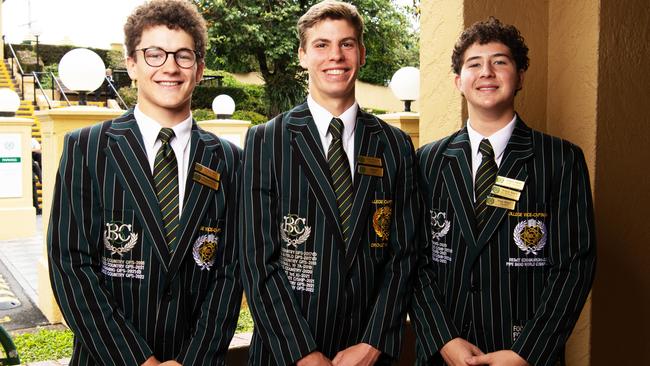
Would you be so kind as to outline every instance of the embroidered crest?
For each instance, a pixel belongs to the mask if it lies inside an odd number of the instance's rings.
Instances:
[[[390,231],[390,227],[392,215],[392,210],[390,206],[383,206],[378,208],[377,208],[373,215],[373,228],[378,237],[383,241],[387,241],[389,236]]]
[[[303,244],[309,237],[311,233],[311,227],[306,225],[306,218],[301,218],[294,214],[284,215],[282,224],[280,226],[281,239],[286,242],[288,246],[296,248],[299,245]]]
[[[133,249],[137,243],[139,234],[132,232],[132,224],[125,224],[118,222],[109,222],[105,224],[105,228],[103,238],[105,248],[111,252],[111,255],[117,254],[121,256]]]
[[[439,211],[431,209],[430,211],[431,217],[431,230],[432,240],[435,241],[441,239],[449,232],[450,228],[450,222],[447,218],[446,212]]]
[[[198,237],[193,246],[193,257],[198,266],[203,270],[209,270],[214,263],[216,256],[218,240],[219,239],[216,235],[212,234],[206,234]]]
[[[513,232],[514,241],[518,248],[527,254],[531,253],[535,255],[545,246],[547,238],[546,226],[542,221],[534,219],[528,219],[517,224]]]

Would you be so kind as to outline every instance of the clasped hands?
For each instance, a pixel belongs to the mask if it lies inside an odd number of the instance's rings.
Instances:
[[[295,366],[373,366],[381,354],[381,352],[367,343],[361,343],[347,348],[337,353],[334,359],[330,360],[320,352],[315,351],[300,359]]]
[[[461,338],[455,338],[443,346],[440,352],[447,365],[452,366],[464,366],[468,365],[473,366],[483,365],[506,366],[530,366],[527,362],[515,352],[510,350],[503,350],[485,354],[477,347],[471,343]]]

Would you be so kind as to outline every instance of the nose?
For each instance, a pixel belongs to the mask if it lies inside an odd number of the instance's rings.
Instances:
[[[494,72],[493,65],[489,62],[487,62],[482,66],[480,76],[483,77],[492,77],[494,76]]]
[[[340,46],[335,46],[330,48],[330,60],[334,60],[337,61],[343,59],[343,53]]]
[[[168,53],[166,61],[159,67],[161,68],[163,72],[167,72],[172,73],[177,72],[180,68],[176,62],[175,59],[174,55]]]

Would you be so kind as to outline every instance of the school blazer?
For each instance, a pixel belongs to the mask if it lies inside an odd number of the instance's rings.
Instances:
[[[478,231],[474,211],[470,142],[466,128],[442,140],[427,145],[418,150],[419,172],[419,186],[424,207],[420,235],[421,252],[411,311],[411,315],[417,336],[419,362],[423,364],[432,357],[442,363],[438,352],[445,343],[458,336],[476,344],[484,353],[509,348],[534,365],[553,365],[561,354],[591,287],[595,268],[595,235],[592,201],[587,167],[581,149],[568,142],[531,129],[518,119],[498,170],[498,175],[525,182],[521,194],[513,209],[490,207],[484,230]]]
[[[183,365],[220,365],[225,363],[225,356],[236,325],[242,294],[237,256],[237,201],[241,159],[241,149],[192,124],[189,171],[177,242],[172,252],[168,248],[152,175],[133,112],[129,111],[121,117],[72,132],[66,136],[55,188],[48,235],[48,250],[50,277],[55,297],[66,321],[75,334],[71,365],[139,365],[152,355],[161,361],[175,359]],[[220,174],[218,188],[200,184],[192,178],[198,168],[197,163]]]
[[[411,274],[415,259],[414,240],[418,206],[415,176],[415,157],[412,143],[406,134],[369,114],[359,111],[356,120],[354,150],[355,160],[351,234],[348,243],[342,238],[338,208],[326,158],[316,126],[306,103],[264,124],[250,129],[246,139],[240,221],[243,248],[240,253],[243,274],[242,280],[255,323],[249,358],[250,365],[290,365],[317,349],[331,359],[341,350],[362,342],[368,343],[383,352],[382,359],[397,358],[406,311]],[[378,167],[371,176],[367,171]]]

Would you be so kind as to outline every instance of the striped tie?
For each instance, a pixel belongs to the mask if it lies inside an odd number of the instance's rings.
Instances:
[[[174,136],[174,131],[170,128],[161,128],[158,138],[162,144],[155,157],[154,170],[154,180],[164,225],[167,243],[170,249],[174,247],[176,236],[176,230],[179,224],[179,216],[178,218],[179,204],[178,171],[176,158],[173,150],[170,145],[170,141]]]
[[[348,159],[343,147],[343,143],[341,138],[344,127],[342,120],[334,117],[330,123],[329,132],[332,136],[332,140],[328,152],[328,161],[333,185],[337,198],[343,238],[347,244],[350,227],[350,214],[352,203],[352,182],[350,168]]]
[[[487,209],[486,200],[496,179],[496,175],[498,170],[497,166],[494,160],[494,153],[491,145],[488,139],[483,139],[480,144],[479,149],[482,155],[482,161],[476,174],[475,185],[475,212],[478,224],[478,228],[481,229],[485,222]]]

